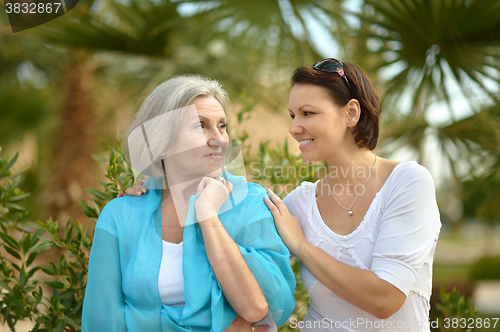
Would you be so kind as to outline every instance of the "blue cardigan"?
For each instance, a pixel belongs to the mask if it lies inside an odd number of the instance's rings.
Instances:
[[[162,255],[161,217],[160,213],[161,191],[152,189],[140,197],[127,196],[112,200],[103,209],[96,225],[89,263],[89,273],[82,315],[82,332],[145,331],[207,331],[220,332],[225,330],[237,316],[224,297],[208,261],[201,230],[195,219],[194,203],[198,196],[191,196],[183,239],[183,265],[185,306],[167,306],[162,304],[158,290],[158,278]],[[233,190],[228,200],[219,210],[219,218],[226,230],[238,246],[244,259],[255,276],[267,300],[273,317],[278,325],[283,325],[291,314],[295,304],[294,300],[295,278],[289,264],[289,252],[277,234],[272,215],[263,201],[266,192],[261,186],[246,182],[243,178],[224,173],[233,186]]]

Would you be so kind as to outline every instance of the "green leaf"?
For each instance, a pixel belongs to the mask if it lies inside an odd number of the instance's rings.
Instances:
[[[19,152],[17,152],[13,158],[8,162],[7,163],[4,167],[6,169],[10,169],[12,165],[16,162],[19,155]]]
[[[18,211],[25,211],[26,209],[26,208],[21,206],[17,204],[11,203],[7,203],[6,206],[7,206]]]
[[[47,240],[46,240],[31,250],[35,252],[40,252],[45,251],[53,247],[53,243]]]
[[[46,265],[41,267],[42,271],[47,274],[50,275],[57,275],[57,268],[54,263],[49,264],[51,265]]]
[[[80,330],[81,328],[80,324],[78,324],[75,320],[70,317],[66,315],[65,314],[64,319],[68,324],[77,329]]]
[[[17,241],[12,238],[12,237],[5,233],[0,233],[0,237],[4,240],[4,242],[14,249],[19,250],[20,248],[20,247]]]
[[[10,254],[16,258],[20,260],[21,260],[21,256],[18,253],[18,252],[7,246],[4,246],[5,250]]]
[[[63,332],[63,321],[60,321],[56,327],[54,331],[55,332]]]
[[[24,268],[25,267],[23,267],[20,272],[20,275],[19,279],[21,287],[22,288],[24,288],[26,280],[26,272]]]
[[[29,244],[30,249],[34,247],[38,242],[40,239],[40,237],[45,231],[42,227],[35,232],[31,238],[30,245]]]
[[[53,288],[58,289],[64,289],[65,287],[65,286],[62,282],[54,281],[45,281],[44,283]]]
[[[38,253],[36,252],[32,252],[29,256],[28,260],[26,262],[26,266],[30,266],[32,262],[33,262],[36,257]]]
[[[30,248],[31,236],[28,232],[28,234],[24,234],[20,241],[21,248],[23,252],[23,253],[27,253],[29,250]]]
[[[12,289],[6,284],[1,280],[0,281],[0,288],[2,289],[9,290],[7,291],[12,292]]]
[[[98,215],[95,210],[90,207],[84,203],[80,201],[79,202],[80,206],[87,217],[92,218],[98,218]]]
[[[36,266],[29,271],[28,272],[27,276],[29,277],[27,278],[31,278],[35,272],[41,269],[41,267],[40,266]]]
[[[17,195],[10,198],[9,201],[10,202],[16,202],[22,200],[23,200],[31,195],[30,193],[26,193],[18,195]]]
[[[85,191],[94,196],[100,200],[104,201],[108,201],[110,198],[107,194],[98,190],[90,188],[86,188]]]

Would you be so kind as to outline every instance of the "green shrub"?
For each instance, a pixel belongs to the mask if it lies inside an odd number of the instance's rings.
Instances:
[[[35,323],[33,331],[80,331],[81,316],[88,266],[88,259],[92,242],[90,232],[93,222],[85,229],[80,222],[68,220],[62,232],[58,221],[51,221],[35,223],[28,221],[29,212],[22,206],[28,194],[22,192],[18,187],[21,181],[21,174],[12,174],[10,169],[16,160],[17,155],[13,158],[0,158],[0,237],[1,241],[0,270],[0,287],[2,294],[0,301],[0,320],[14,331],[17,321],[27,319]],[[118,192],[131,184],[133,176],[121,150],[113,149],[110,153],[106,177],[110,182],[100,181],[104,190],[90,189],[86,190],[94,196],[90,206],[80,202],[83,211],[91,220],[95,220],[106,203],[117,196]],[[35,265],[36,258],[42,253],[56,247],[61,253],[58,262],[45,262],[40,265]]]
[[[496,279],[500,279],[500,256],[485,256],[480,258],[470,266],[470,278],[475,281],[480,280]]]
[[[438,316],[434,322],[437,323],[437,331],[444,332],[469,332],[473,330],[472,328],[462,327],[460,326],[467,326],[463,322],[475,322],[477,311],[473,303],[473,298],[464,296],[454,288],[451,292],[446,292],[443,288],[441,291],[439,301],[436,305]],[[431,327],[433,327],[433,321],[431,321]]]

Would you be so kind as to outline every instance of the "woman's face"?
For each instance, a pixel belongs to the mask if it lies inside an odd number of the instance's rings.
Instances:
[[[177,140],[174,144],[166,153],[166,162],[167,173],[169,177],[169,183],[175,184],[176,182],[208,176],[216,177],[222,174],[225,160],[225,155],[228,149],[229,139],[227,131],[227,121],[226,114],[220,104],[213,96],[208,97],[198,97],[186,108],[180,128]],[[171,179],[170,176],[179,176],[179,179]]]
[[[295,84],[291,91],[289,99],[289,113],[293,120],[290,131],[293,137],[299,142],[303,160],[307,162],[313,162],[323,160],[328,160],[331,155],[345,144],[348,136],[348,117],[346,109],[335,104],[324,88],[310,84]]]

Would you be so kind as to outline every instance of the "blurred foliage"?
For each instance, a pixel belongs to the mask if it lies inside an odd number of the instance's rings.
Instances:
[[[440,294],[439,303],[435,304],[439,314],[437,321],[439,322],[437,330],[441,332],[469,332],[474,330],[474,328],[463,328],[462,326],[467,326],[471,322],[473,327],[477,326],[476,322],[477,311],[473,303],[473,298],[464,296],[454,288],[450,293],[446,292],[442,289]],[[468,323],[465,325],[463,323],[464,321]]]
[[[469,269],[470,277],[473,281],[484,280],[500,280],[500,256],[485,256],[480,258],[471,265]]]
[[[389,157],[403,154],[427,166],[434,166],[433,174],[441,180],[440,203],[446,202],[449,197],[462,199],[466,213],[459,220],[472,217],[482,221],[500,222],[499,210],[500,194],[496,181],[489,175],[497,170],[500,162],[500,102],[499,98],[500,80],[500,2],[493,0],[458,0],[442,1],[420,0],[364,0],[361,13],[355,13],[359,19],[359,28],[352,31],[355,48],[351,51],[357,62],[364,65],[369,72],[376,74],[383,102],[380,154]],[[482,192],[487,199],[480,201],[472,193]],[[444,206],[442,212],[445,217],[447,210],[454,208]]]
[[[81,313],[85,290],[89,255],[92,243],[91,228],[92,222],[86,230],[80,222],[68,220],[64,228],[60,229],[59,221],[51,221],[34,223],[29,221],[29,212],[25,207],[25,201],[29,194],[22,192],[19,188],[22,179],[20,173],[12,174],[11,169],[16,160],[17,154],[14,158],[0,157],[0,238],[2,242],[0,246],[0,288],[2,292],[0,299],[0,321],[14,331],[16,322],[23,320],[29,320],[34,323],[33,332],[52,331],[80,331]],[[81,207],[89,218],[96,219],[107,202],[116,197],[119,191],[132,183],[133,176],[121,150],[111,148],[106,177],[108,182],[100,181],[103,190],[87,189],[93,196],[91,207],[81,202]],[[61,253],[58,262],[45,261],[39,257],[56,247]]]

